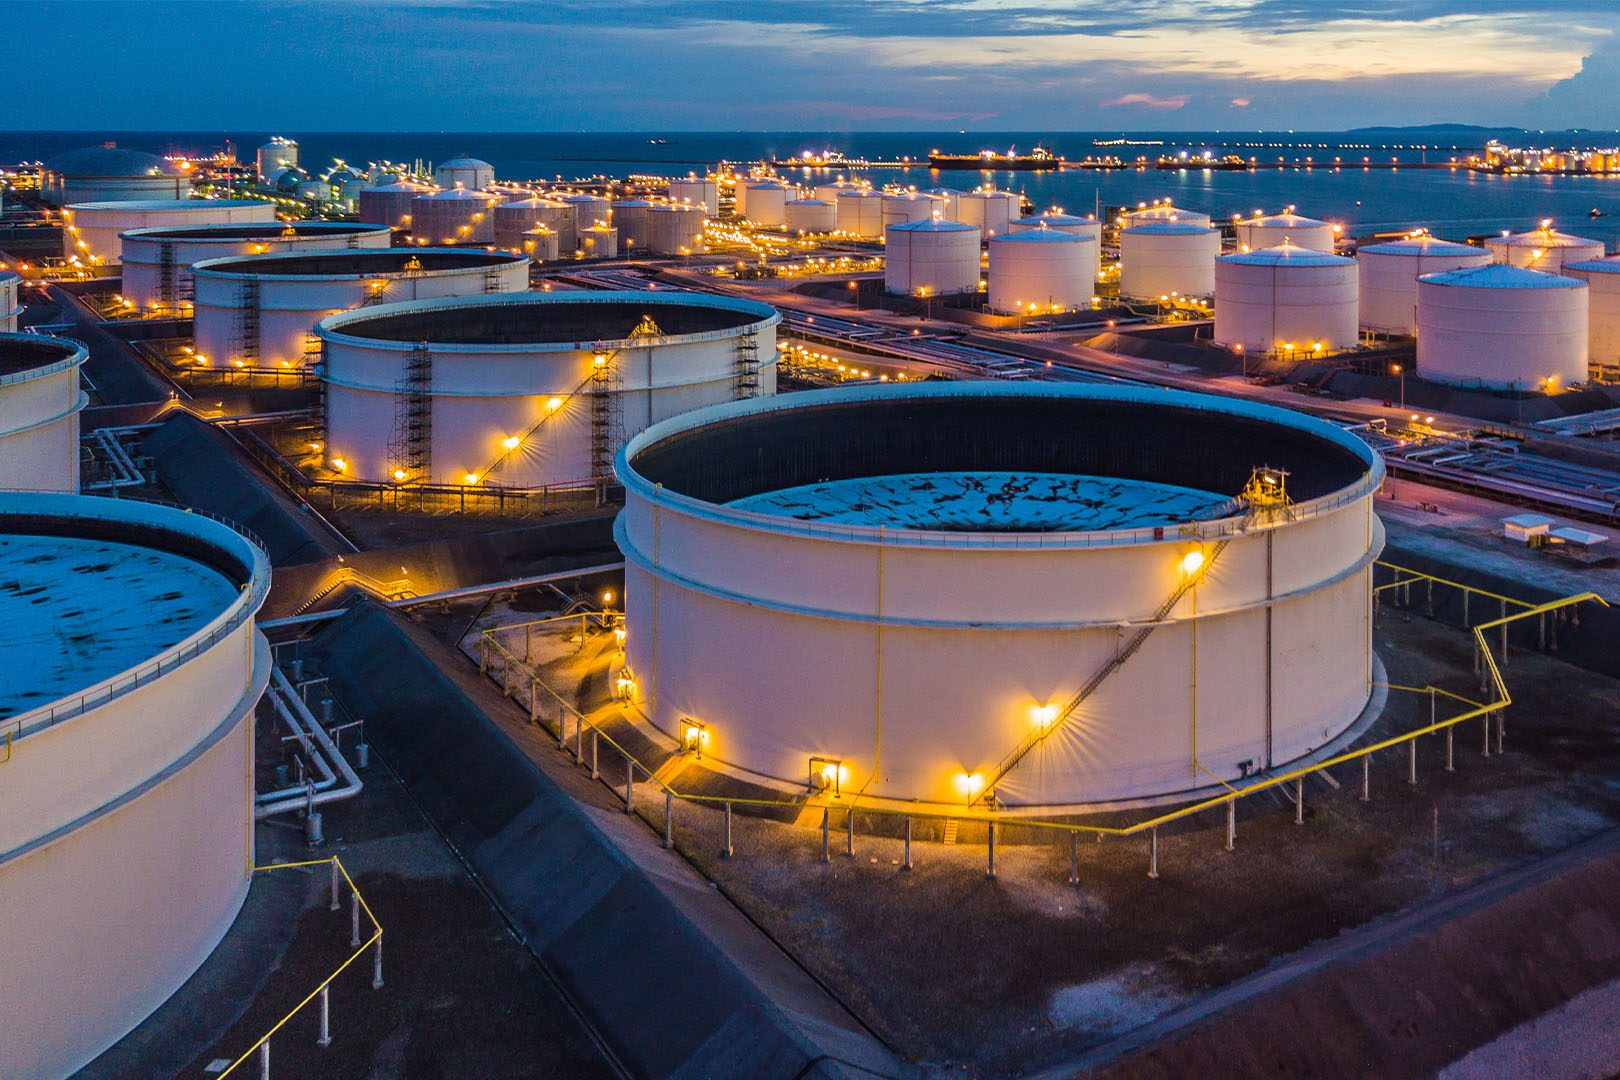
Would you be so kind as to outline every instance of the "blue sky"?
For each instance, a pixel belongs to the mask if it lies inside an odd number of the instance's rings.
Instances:
[[[5,7],[13,69],[67,76],[14,81],[0,128],[402,130],[793,130],[930,129],[1028,130],[1261,128],[1336,129],[1375,124],[1467,123],[1620,129],[1620,0],[692,0],[542,0],[406,0],[261,3],[237,0],[10,0]]]

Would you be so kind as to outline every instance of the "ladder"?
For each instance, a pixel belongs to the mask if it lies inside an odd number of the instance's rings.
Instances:
[[[313,386],[314,392],[313,411],[315,419],[314,428],[311,434],[311,441],[320,444],[324,453],[328,430],[326,372],[324,341],[312,332],[306,337],[303,364],[304,368],[312,372],[314,377]]]
[[[403,373],[396,385],[395,418],[389,441],[388,456],[396,480],[424,483],[431,479],[432,405],[432,356],[427,342],[418,342],[406,355]]]
[[[760,365],[757,334],[751,331],[736,338],[734,370],[734,398],[739,400],[758,397],[760,393]]]
[[[498,266],[492,266],[485,271],[482,291],[486,294],[493,294],[502,292],[502,268]]]
[[[250,275],[243,280],[238,291],[237,302],[237,358],[247,367],[257,366],[260,348],[260,283],[257,276]]]
[[[600,483],[608,481],[611,477],[614,454],[621,439],[622,425],[622,379],[616,353],[613,357],[602,356],[595,358],[589,381],[590,385],[588,393],[591,411],[590,454],[591,477]]]
[[[173,243],[168,241],[162,241],[159,246],[158,273],[158,306],[166,308],[178,305],[175,286],[176,266]]]

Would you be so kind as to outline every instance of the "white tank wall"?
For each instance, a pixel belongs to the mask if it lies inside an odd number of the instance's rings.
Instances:
[[[736,348],[741,328],[709,335],[686,335],[648,346],[593,343],[523,347],[432,346],[435,391],[432,404],[431,474],[434,483],[457,484],[505,454],[502,441],[550,418],[485,481],[507,487],[537,487],[591,479],[591,399],[581,388],[598,354],[615,355],[620,376],[619,405],[625,438],[664,418],[736,398]],[[389,460],[389,444],[397,412],[397,391],[409,346],[396,342],[358,342],[328,339],[325,354],[328,456],[345,460],[348,477],[387,481],[399,463]],[[776,393],[776,315],[757,330],[761,396]],[[553,396],[563,400],[554,412],[547,405]],[[656,321],[658,307],[648,306]]]
[[[786,204],[785,213],[786,225],[789,231],[813,234],[828,233],[837,229],[837,209],[834,203],[819,199],[794,200]]]
[[[1328,351],[1356,346],[1359,339],[1357,273],[1354,261],[1345,258],[1329,265],[1251,265],[1233,261],[1241,256],[1224,256],[1215,263],[1215,309],[1213,341],[1224,346],[1240,345],[1251,353],[1266,353],[1292,344],[1295,353],[1310,353],[1318,342]]]
[[[561,245],[559,232],[543,226],[538,226],[523,234],[520,251],[537,262],[547,262],[556,261],[564,250]]]
[[[557,233],[559,249],[571,251],[575,248],[575,221],[576,209],[572,205],[548,199],[525,199],[518,201],[503,203],[494,208],[494,242],[497,247],[513,251],[522,251],[526,234],[536,226],[544,226]]]
[[[1587,281],[1589,312],[1589,356],[1592,363],[1612,367],[1620,364],[1620,257],[1565,267],[1565,275]]]
[[[196,238],[170,238],[133,231],[123,236],[122,294],[141,310],[178,304],[190,296],[192,289],[190,267],[197,262],[233,256],[308,251],[389,248],[392,241],[391,231],[364,224],[353,229],[325,228],[313,233],[243,237]],[[163,296],[161,259],[165,245],[172,250],[173,267],[171,295]]]
[[[1601,241],[1589,240],[1556,232],[1537,231],[1508,237],[1491,237],[1484,242],[1495,263],[1561,274],[1565,265],[1604,258],[1605,248]]]
[[[845,192],[837,196],[836,209],[838,231],[852,236],[871,239],[880,238],[884,235],[884,196],[876,192],[875,191]]]
[[[88,355],[82,344],[66,339],[42,339],[34,335],[15,334],[0,338],[0,489],[77,493],[80,487],[80,416],[88,397],[80,388],[80,368]],[[42,342],[61,347],[45,352],[37,347]]]
[[[1364,329],[1408,336],[1415,334],[1418,280],[1423,275],[1467,267],[1481,266],[1493,261],[1490,252],[1442,243],[1425,250],[1382,252],[1373,247],[1362,249],[1357,255],[1359,286],[1360,324]]]
[[[978,292],[980,282],[980,235],[977,228],[928,221],[915,224],[948,227],[919,229],[892,226],[886,229],[885,286],[888,292],[901,295],[947,295]]]
[[[1043,227],[1089,237],[1093,240],[1094,277],[1100,277],[1101,267],[1102,224],[1094,220],[1083,219],[1067,215],[1048,214],[1012,220],[1009,231],[1014,233]]]
[[[66,225],[63,231],[64,257],[79,256],[83,261],[110,265],[120,263],[122,251],[121,234],[130,230],[163,226],[176,227],[221,223],[262,223],[275,221],[275,206],[268,202],[181,199],[151,202],[128,202],[80,203],[66,207],[63,212]]]
[[[303,367],[313,327],[329,315],[368,304],[483,294],[489,290],[491,266],[339,276],[257,274],[258,340],[253,365],[266,367]],[[211,271],[204,266],[195,277],[194,349],[218,367],[248,354],[244,348],[241,310],[246,275],[239,271]],[[516,259],[494,267],[495,292],[525,292],[528,287],[528,261]]]
[[[492,244],[494,240],[494,208],[502,201],[498,195],[476,194],[458,190],[451,190],[432,195],[418,196],[412,200],[412,238],[418,243],[434,246],[461,244]]]
[[[689,202],[701,207],[710,218],[719,214],[719,196],[716,182],[705,177],[685,177],[672,179],[669,186],[669,195],[672,200],[679,202]]]
[[[983,237],[988,238],[1005,235],[1010,231],[1011,223],[1019,217],[1019,205],[1018,196],[1011,193],[995,191],[976,191],[963,193],[959,196],[956,220],[979,228]]]
[[[1237,222],[1236,230],[1239,247],[1257,251],[1287,243],[1309,250],[1330,253],[1334,250],[1336,235],[1331,224],[1294,215],[1277,215]]]
[[[774,182],[757,182],[748,185],[745,198],[747,220],[762,226],[785,226],[785,206],[789,200],[799,198],[796,190]]]
[[[1208,214],[1164,204],[1128,211],[1121,215],[1121,227],[1125,229],[1157,222],[1170,221],[1208,226],[1212,225],[1212,219]]]
[[[705,212],[701,207],[693,205],[675,205],[655,204],[648,213],[646,250],[658,255],[674,255],[706,252],[705,233]]]
[[[580,248],[584,258],[613,258],[617,256],[618,246],[618,234],[616,228],[600,224],[596,224],[578,231]]]
[[[1039,305],[1040,309],[1089,307],[1095,288],[1092,249],[1094,242],[1085,236],[1048,232],[994,237],[988,241],[988,304],[992,311],[1003,313],[1027,312],[1031,303]],[[1041,239],[1022,239],[1031,234]]]
[[[622,200],[614,204],[613,219],[614,226],[618,231],[618,241],[621,248],[627,255],[641,252],[649,249],[651,203],[643,200]]]
[[[273,140],[257,149],[255,162],[257,175],[262,179],[267,178],[279,169],[298,166],[300,157],[298,143],[288,140]]]
[[[1026,547],[974,547],[946,536],[925,545],[882,541],[876,530],[750,527],[633,482],[614,530],[626,558],[627,655],[641,708],[667,733],[676,733],[681,716],[700,718],[711,737],[704,757],[802,785],[811,755],[843,760],[851,773],[843,787],[885,797],[961,804],[955,778],[964,773],[986,776],[1030,731],[1032,707],[1065,700],[1117,650],[1123,627],[1147,619],[1178,583],[1185,542],[1085,545],[1048,534]],[[1140,652],[1085,705],[1085,722],[1042,744],[998,786],[998,796],[1015,805],[1079,803],[1184,791],[1213,783],[1193,766],[1195,758],[1222,780],[1238,780],[1242,762],[1285,763],[1329,742],[1358,716],[1371,695],[1370,564],[1382,547],[1382,528],[1371,510],[1377,472],[1340,508],[1238,536]],[[803,663],[738,663],[738,656],[803,657]]]
[[[917,221],[933,220],[937,209],[941,218],[946,218],[944,201],[919,193],[883,195],[881,203],[882,224],[885,231],[894,225]]]
[[[0,272],[0,332],[12,332],[16,331],[20,315],[23,309],[20,299],[22,279],[16,273]]]
[[[812,191],[812,198],[836,204],[837,198],[846,191],[854,191],[871,190],[868,186],[840,178],[834,181],[821,182],[814,185]]]
[[[1120,255],[1121,267],[1119,285],[1121,296],[1136,299],[1152,299],[1173,293],[1198,298],[1215,294],[1215,263],[1221,248],[1220,232],[1211,228],[1198,233],[1160,232],[1150,228],[1125,228],[1120,235]]]
[[[10,949],[12,962],[0,965],[0,990],[12,1036],[0,1041],[0,1074],[10,1077],[71,1075],[146,1018],[192,975],[230,927],[248,891],[253,863],[253,708],[268,678],[269,649],[251,618],[269,587],[267,559],[227,528],[200,516],[126,501],[39,496],[0,497],[5,511],[93,516],[152,524],[238,553],[252,551],[253,580],[213,622],[179,645],[180,650],[219,631],[219,640],[138,688],[52,726],[40,727],[13,742],[8,779],[0,789],[0,903],[8,913],[27,912],[26,935]]]
[[[434,193],[435,189],[426,185],[409,182],[402,182],[361,190],[358,197],[357,218],[362,222],[387,225],[395,230],[409,230],[412,222],[412,202],[417,196]]]
[[[436,166],[434,174],[435,181],[441,188],[450,189],[459,186],[469,191],[483,191],[495,183],[494,169],[489,164],[476,159],[453,159]]]
[[[1586,381],[1588,374],[1588,288],[1570,279],[1570,288],[1475,288],[1422,281],[1418,283],[1416,371],[1421,378],[1446,383],[1520,389],[1561,389],[1570,383]]]
[[[575,210],[576,233],[598,223],[612,224],[612,201],[604,197],[586,194],[561,196],[559,200],[573,206]]]

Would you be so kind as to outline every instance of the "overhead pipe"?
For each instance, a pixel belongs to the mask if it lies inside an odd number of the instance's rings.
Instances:
[[[272,692],[270,699],[295,732],[313,739],[320,753],[310,755],[318,762],[322,753],[343,781],[342,786],[329,786],[322,790],[315,790],[320,785],[306,785],[301,788],[269,793],[254,808],[255,821],[282,813],[298,810],[311,811],[318,806],[350,798],[362,791],[363,783],[324,729],[313,717],[284,673],[277,667],[272,672],[272,685],[279,693]]]

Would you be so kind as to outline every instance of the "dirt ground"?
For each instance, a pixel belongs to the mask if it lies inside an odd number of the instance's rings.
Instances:
[[[1516,701],[1507,714],[1506,756],[1482,757],[1479,721],[1457,729],[1453,773],[1444,772],[1444,736],[1427,736],[1419,743],[1417,787],[1408,784],[1406,749],[1384,751],[1371,764],[1371,802],[1359,802],[1359,767],[1346,764],[1306,784],[1304,826],[1281,793],[1255,797],[1239,811],[1236,851],[1225,852],[1223,811],[1159,833],[1159,879],[1149,880],[1146,837],[1081,843],[1079,888],[1068,886],[1068,841],[1006,824],[999,834],[996,879],[987,879],[983,833],[950,847],[916,836],[913,872],[901,872],[901,842],[872,836],[858,814],[854,857],[844,855],[843,816],[834,812],[831,864],[820,863],[820,831],[737,814],[734,858],[721,859],[722,815],[694,804],[676,803],[676,846],[897,1050],[943,1076],[1016,1076],[1056,1063],[1306,946],[1477,881],[1495,870],[1550,852],[1620,823],[1620,733],[1611,722],[1620,703],[1620,683],[1517,649],[1505,673]],[[1414,615],[1394,610],[1383,618],[1376,640],[1392,684],[1441,686],[1477,698],[1469,636]],[[1419,726],[1429,718],[1427,697],[1394,692],[1371,738]],[[662,801],[649,789],[639,802],[650,826],[662,829]]]

